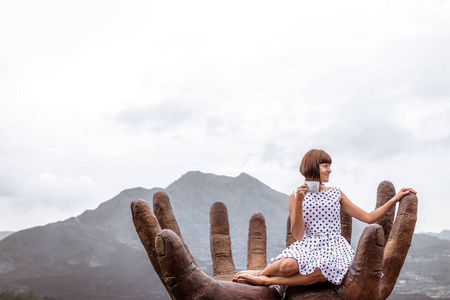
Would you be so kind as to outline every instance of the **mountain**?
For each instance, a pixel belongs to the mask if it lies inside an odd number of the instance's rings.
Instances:
[[[112,199],[100,205],[95,211],[85,211],[82,215],[64,221],[20,231],[11,235],[0,241],[0,290],[31,291],[37,295],[44,295],[60,299],[121,299],[125,297],[136,299],[147,299],[154,293],[153,299],[165,299],[166,294],[161,288],[153,289],[155,283],[159,284],[159,279],[152,269],[147,256],[138,239],[131,221],[130,202],[137,198],[151,199],[153,193],[159,189],[149,190],[138,188],[124,191]]]
[[[1,231],[0,234],[0,241],[10,235],[14,233],[15,232],[9,231]]]
[[[450,240],[450,230],[443,230],[439,233],[430,232],[425,234],[433,236],[440,238],[441,239],[447,240]]]
[[[446,240],[426,234],[414,234],[410,248],[400,275],[395,288],[394,292],[401,295],[410,294],[422,295],[422,297],[411,299],[450,299],[450,240]],[[424,298],[423,294],[427,295]],[[405,298],[397,298],[400,299],[407,299]]]
[[[0,292],[10,290],[23,291],[32,290],[34,294],[69,300],[84,299],[169,299],[150,263],[143,247],[139,240],[132,223],[130,204],[134,199],[144,199],[151,204],[153,194],[157,191],[164,190],[169,196],[184,237],[197,261],[207,273],[211,274],[211,261],[209,249],[209,211],[212,204],[217,201],[222,201],[227,205],[229,212],[233,251],[237,268],[245,269],[248,226],[248,221],[253,213],[261,212],[265,215],[268,232],[268,242],[272,247],[269,255],[273,256],[284,247],[287,212],[287,196],[272,189],[256,179],[244,173],[234,178],[198,172],[188,172],[165,189],[157,188],[150,189],[138,188],[126,190],[110,200],[101,204],[97,209],[86,211],[81,215],[67,220],[17,232],[0,241]]]
[[[210,207],[214,202],[221,201],[227,206],[230,223],[230,231],[233,255],[236,268],[246,268],[248,223],[252,214],[258,212],[263,213],[266,221],[268,240],[268,244],[273,246],[268,252],[268,257],[276,256],[278,251],[285,246],[286,221],[288,214],[288,196],[276,191],[254,178],[244,173],[235,178],[195,172],[189,172],[180,179],[167,187],[166,192],[170,198],[173,209],[187,244],[195,257],[207,260],[210,264],[209,235],[209,219]]]
[[[96,210],[89,210],[78,216],[63,221],[21,231],[12,234],[0,241],[0,293],[8,291],[31,291],[36,295],[42,295],[65,300],[94,299],[98,300],[141,299],[170,299],[154,271],[132,223],[130,204],[134,199],[145,199],[151,206],[153,194],[157,191],[163,190],[168,194],[184,238],[197,262],[208,275],[212,273],[209,245],[209,211],[212,204],[217,201],[225,202],[228,210],[233,255],[236,269],[244,269],[246,265],[248,222],[253,213],[260,212],[264,214],[268,233],[267,254],[268,260],[278,254],[285,246],[286,221],[288,216],[288,196],[272,189],[258,180],[244,173],[236,177],[221,176],[196,172],[189,172],[165,188],[134,188],[123,191],[115,197],[103,203]],[[407,294],[412,285],[419,290],[424,286],[435,290],[449,280],[437,277],[448,264],[449,241],[444,241],[435,237],[414,235],[412,246],[396,288],[399,295]],[[354,221],[352,243],[356,245],[365,224]],[[424,267],[426,263],[440,267],[437,271]],[[436,255],[435,246],[442,255]],[[425,281],[412,281],[420,277]]]

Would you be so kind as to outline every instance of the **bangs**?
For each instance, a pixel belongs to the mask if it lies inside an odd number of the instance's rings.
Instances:
[[[325,163],[328,164],[332,164],[332,160],[330,156],[324,151],[320,151],[320,153],[318,163],[321,164]]]

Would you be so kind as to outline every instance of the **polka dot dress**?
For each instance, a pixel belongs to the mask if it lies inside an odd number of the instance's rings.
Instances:
[[[293,243],[272,261],[285,257],[295,258],[298,262],[299,268],[299,272],[304,275],[311,274],[317,267],[321,269],[324,276],[331,282],[337,285],[341,283],[351,264],[354,256],[354,251],[343,236],[341,234],[340,209],[340,190],[336,187],[314,193],[308,192],[305,197],[303,203],[303,214],[305,227],[304,236],[301,240]]]

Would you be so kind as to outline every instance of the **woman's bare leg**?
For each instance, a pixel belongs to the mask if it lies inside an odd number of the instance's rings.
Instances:
[[[291,276],[299,272],[298,264],[297,260],[293,258],[281,258],[281,259],[274,261],[268,265],[265,269],[261,270],[247,270],[241,271],[235,274],[232,281],[238,281],[239,276],[245,274],[256,276],[281,276],[286,277]]]
[[[255,276],[259,276],[260,274],[263,270],[245,270],[241,271],[235,274],[234,277],[238,277],[236,276],[243,274],[247,274]]]
[[[319,282],[324,282],[328,280],[324,277],[320,268],[316,268],[312,273],[307,275],[303,275],[297,272],[296,274],[287,277],[283,276],[256,276],[248,274],[243,274],[237,278],[237,282],[242,283],[257,285],[310,285]]]
[[[275,261],[274,261],[261,271],[260,276],[275,276],[288,277],[293,275],[299,272],[299,266],[297,260],[293,258],[282,258]]]

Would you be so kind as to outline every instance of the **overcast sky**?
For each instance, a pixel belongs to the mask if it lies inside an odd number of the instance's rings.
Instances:
[[[334,158],[330,185],[339,186],[353,202],[367,210],[374,209],[377,185],[383,180],[391,180],[397,188],[412,186],[418,191],[419,215],[416,231],[439,231],[450,228],[448,191],[450,174],[450,1],[128,1],[5,1],[0,1],[0,231],[15,231],[66,219],[98,206],[129,187],[165,187],[190,170],[232,176],[245,172],[280,192],[289,193],[303,181],[297,169],[303,154],[311,148],[323,148]]]

